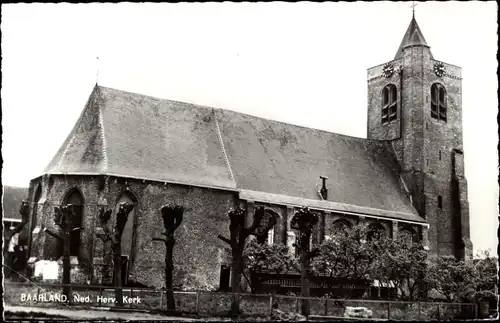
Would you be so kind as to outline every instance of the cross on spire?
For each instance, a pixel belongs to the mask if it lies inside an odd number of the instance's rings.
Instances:
[[[412,5],[409,6],[412,8],[413,18],[415,15],[415,8],[418,4],[414,1],[412,1]]]

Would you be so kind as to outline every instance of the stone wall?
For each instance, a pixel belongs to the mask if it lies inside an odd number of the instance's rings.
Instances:
[[[80,192],[84,200],[83,228],[78,259],[79,270],[94,284],[111,283],[112,275],[112,257],[110,251],[110,245],[104,246],[103,242],[94,236],[99,226],[97,218],[99,207],[115,208],[118,201],[125,195],[135,202],[134,217],[130,217],[132,242],[122,241],[130,244],[129,273],[127,280],[144,285],[159,287],[164,286],[164,267],[165,247],[162,242],[153,242],[152,237],[161,237],[164,230],[160,212],[162,206],[171,202],[185,206],[184,220],[175,233],[176,243],[174,249],[174,285],[182,285],[197,288],[208,286],[215,288],[219,286],[221,266],[225,259],[223,249],[228,246],[216,237],[220,234],[229,238],[229,221],[227,217],[227,211],[238,204],[248,210],[247,225],[251,223],[253,213],[257,207],[264,206],[276,212],[280,217],[274,229],[274,243],[286,244],[291,220],[296,208],[282,205],[272,205],[238,200],[237,193],[212,189],[113,177],[95,176],[67,176],[55,175],[32,180],[32,193],[41,185],[42,196],[37,204],[38,209],[37,230],[30,221],[28,227],[31,233],[32,243],[31,257],[47,260],[56,260],[58,255],[58,240],[40,231],[41,226],[57,231],[53,221],[53,208],[63,203],[67,194],[75,188]],[[368,224],[375,222],[383,224],[388,236],[392,234],[392,221],[375,219],[333,212],[319,212],[324,219],[324,232],[321,231],[319,222],[312,238],[319,244],[326,235],[330,234],[335,221],[344,220],[354,225],[362,221]],[[115,220],[113,216],[110,222],[110,229]],[[32,195],[29,200],[34,203]]]
[[[53,207],[62,204],[65,196],[72,188],[77,188],[81,193],[85,201],[79,258],[79,267],[91,278],[92,263],[103,263],[105,268],[111,258],[106,253],[102,242],[94,236],[98,224],[97,217],[99,206],[113,208],[123,194],[131,195],[137,201],[133,226],[129,272],[129,280],[149,286],[164,286],[164,263],[165,247],[162,242],[153,242],[152,238],[160,235],[164,231],[159,209],[165,204],[176,203],[185,206],[184,219],[175,234],[174,261],[176,268],[174,272],[174,284],[208,285],[218,287],[221,258],[221,250],[224,245],[217,237],[218,234],[228,235],[228,226],[227,211],[236,204],[236,196],[234,192],[146,181],[111,177],[106,181],[103,176],[68,176],[54,175],[33,180],[30,185],[35,187],[40,183],[45,189],[39,204],[38,225],[57,231],[53,218]],[[40,259],[53,259],[57,258],[57,239],[36,230],[30,223],[29,228],[33,238],[31,255]]]

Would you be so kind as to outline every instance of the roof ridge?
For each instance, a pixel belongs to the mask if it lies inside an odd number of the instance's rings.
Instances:
[[[102,173],[106,173],[108,169],[107,147],[106,143],[105,130],[101,106],[100,107],[99,100],[101,92],[99,86],[96,84],[95,92],[96,98],[94,98],[93,104],[95,104],[98,111],[99,125],[99,132],[102,142],[101,150],[101,154],[103,159],[102,163],[103,165],[101,169]]]
[[[98,85],[97,87],[101,89],[105,89],[119,92],[132,95],[141,96],[147,98],[163,101],[167,101],[177,103],[186,104],[194,106],[199,108],[203,108],[209,110],[214,109],[214,107],[211,107],[199,104],[183,101],[168,99],[167,98],[150,95],[144,94],[141,93],[128,91],[115,88]]]
[[[120,92],[132,95],[137,95],[158,100],[190,105],[196,108],[199,108],[211,110],[216,109],[222,112],[229,112],[260,119],[264,120],[292,126],[312,130],[344,137],[351,139],[370,141],[374,142],[379,140],[365,138],[353,136],[348,135],[326,130],[305,126],[273,119],[271,119],[246,113],[228,109],[222,108],[211,107],[204,105],[182,101],[168,99],[162,98],[156,96],[146,95],[139,93],[127,91],[109,87],[104,87],[100,85],[97,87],[111,90]]]
[[[233,173],[225,147],[217,117],[215,110],[215,108],[212,109],[214,120],[215,118],[215,123],[218,136],[225,162],[228,168],[228,171],[231,178],[236,188],[237,186],[236,181]]]
[[[102,144],[101,151],[103,159],[103,164],[102,171],[105,172],[108,170],[107,148],[105,136],[104,122],[103,121],[102,111],[99,106],[99,120],[100,128],[99,130],[102,142]]]

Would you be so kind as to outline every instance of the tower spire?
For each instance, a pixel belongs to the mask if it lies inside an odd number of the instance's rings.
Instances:
[[[403,57],[403,52],[405,47],[410,46],[422,46],[431,47],[427,43],[419,26],[415,18],[415,7],[418,5],[414,0],[411,6],[412,10],[412,18],[407,30],[406,31],[394,59],[395,60]],[[432,59],[432,53],[431,56]]]

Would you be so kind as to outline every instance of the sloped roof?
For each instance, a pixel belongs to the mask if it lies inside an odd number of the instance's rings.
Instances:
[[[400,186],[397,163],[385,142],[351,137],[274,121],[226,110],[216,109],[185,103],[160,99],[99,86],[96,86],[79,121],[59,151],[46,169],[44,173],[87,174],[104,174],[250,192],[268,193],[275,197],[290,197],[301,198],[305,201],[319,200],[319,175],[328,176],[328,201],[370,209],[387,211],[386,217],[398,218],[411,217],[413,221],[426,222],[418,215]]]
[[[404,48],[408,46],[412,46],[421,45],[429,47],[417,22],[414,16],[413,16],[402,40],[394,59],[395,60],[403,57],[403,52]],[[431,57],[432,59],[432,52]]]
[[[28,198],[28,188],[22,187],[7,186],[3,186],[2,204],[3,210],[3,219],[12,219],[21,220],[21,216],[19,212],[20,207],[23,200]]]
[[[79,121],[44,172],[48,173],[81,174],[105,174],[214,187],[236,189],[236,185],[231,177],[223,152],[212,109],[175,101],[163,100],[108,88],[96,86]]]

